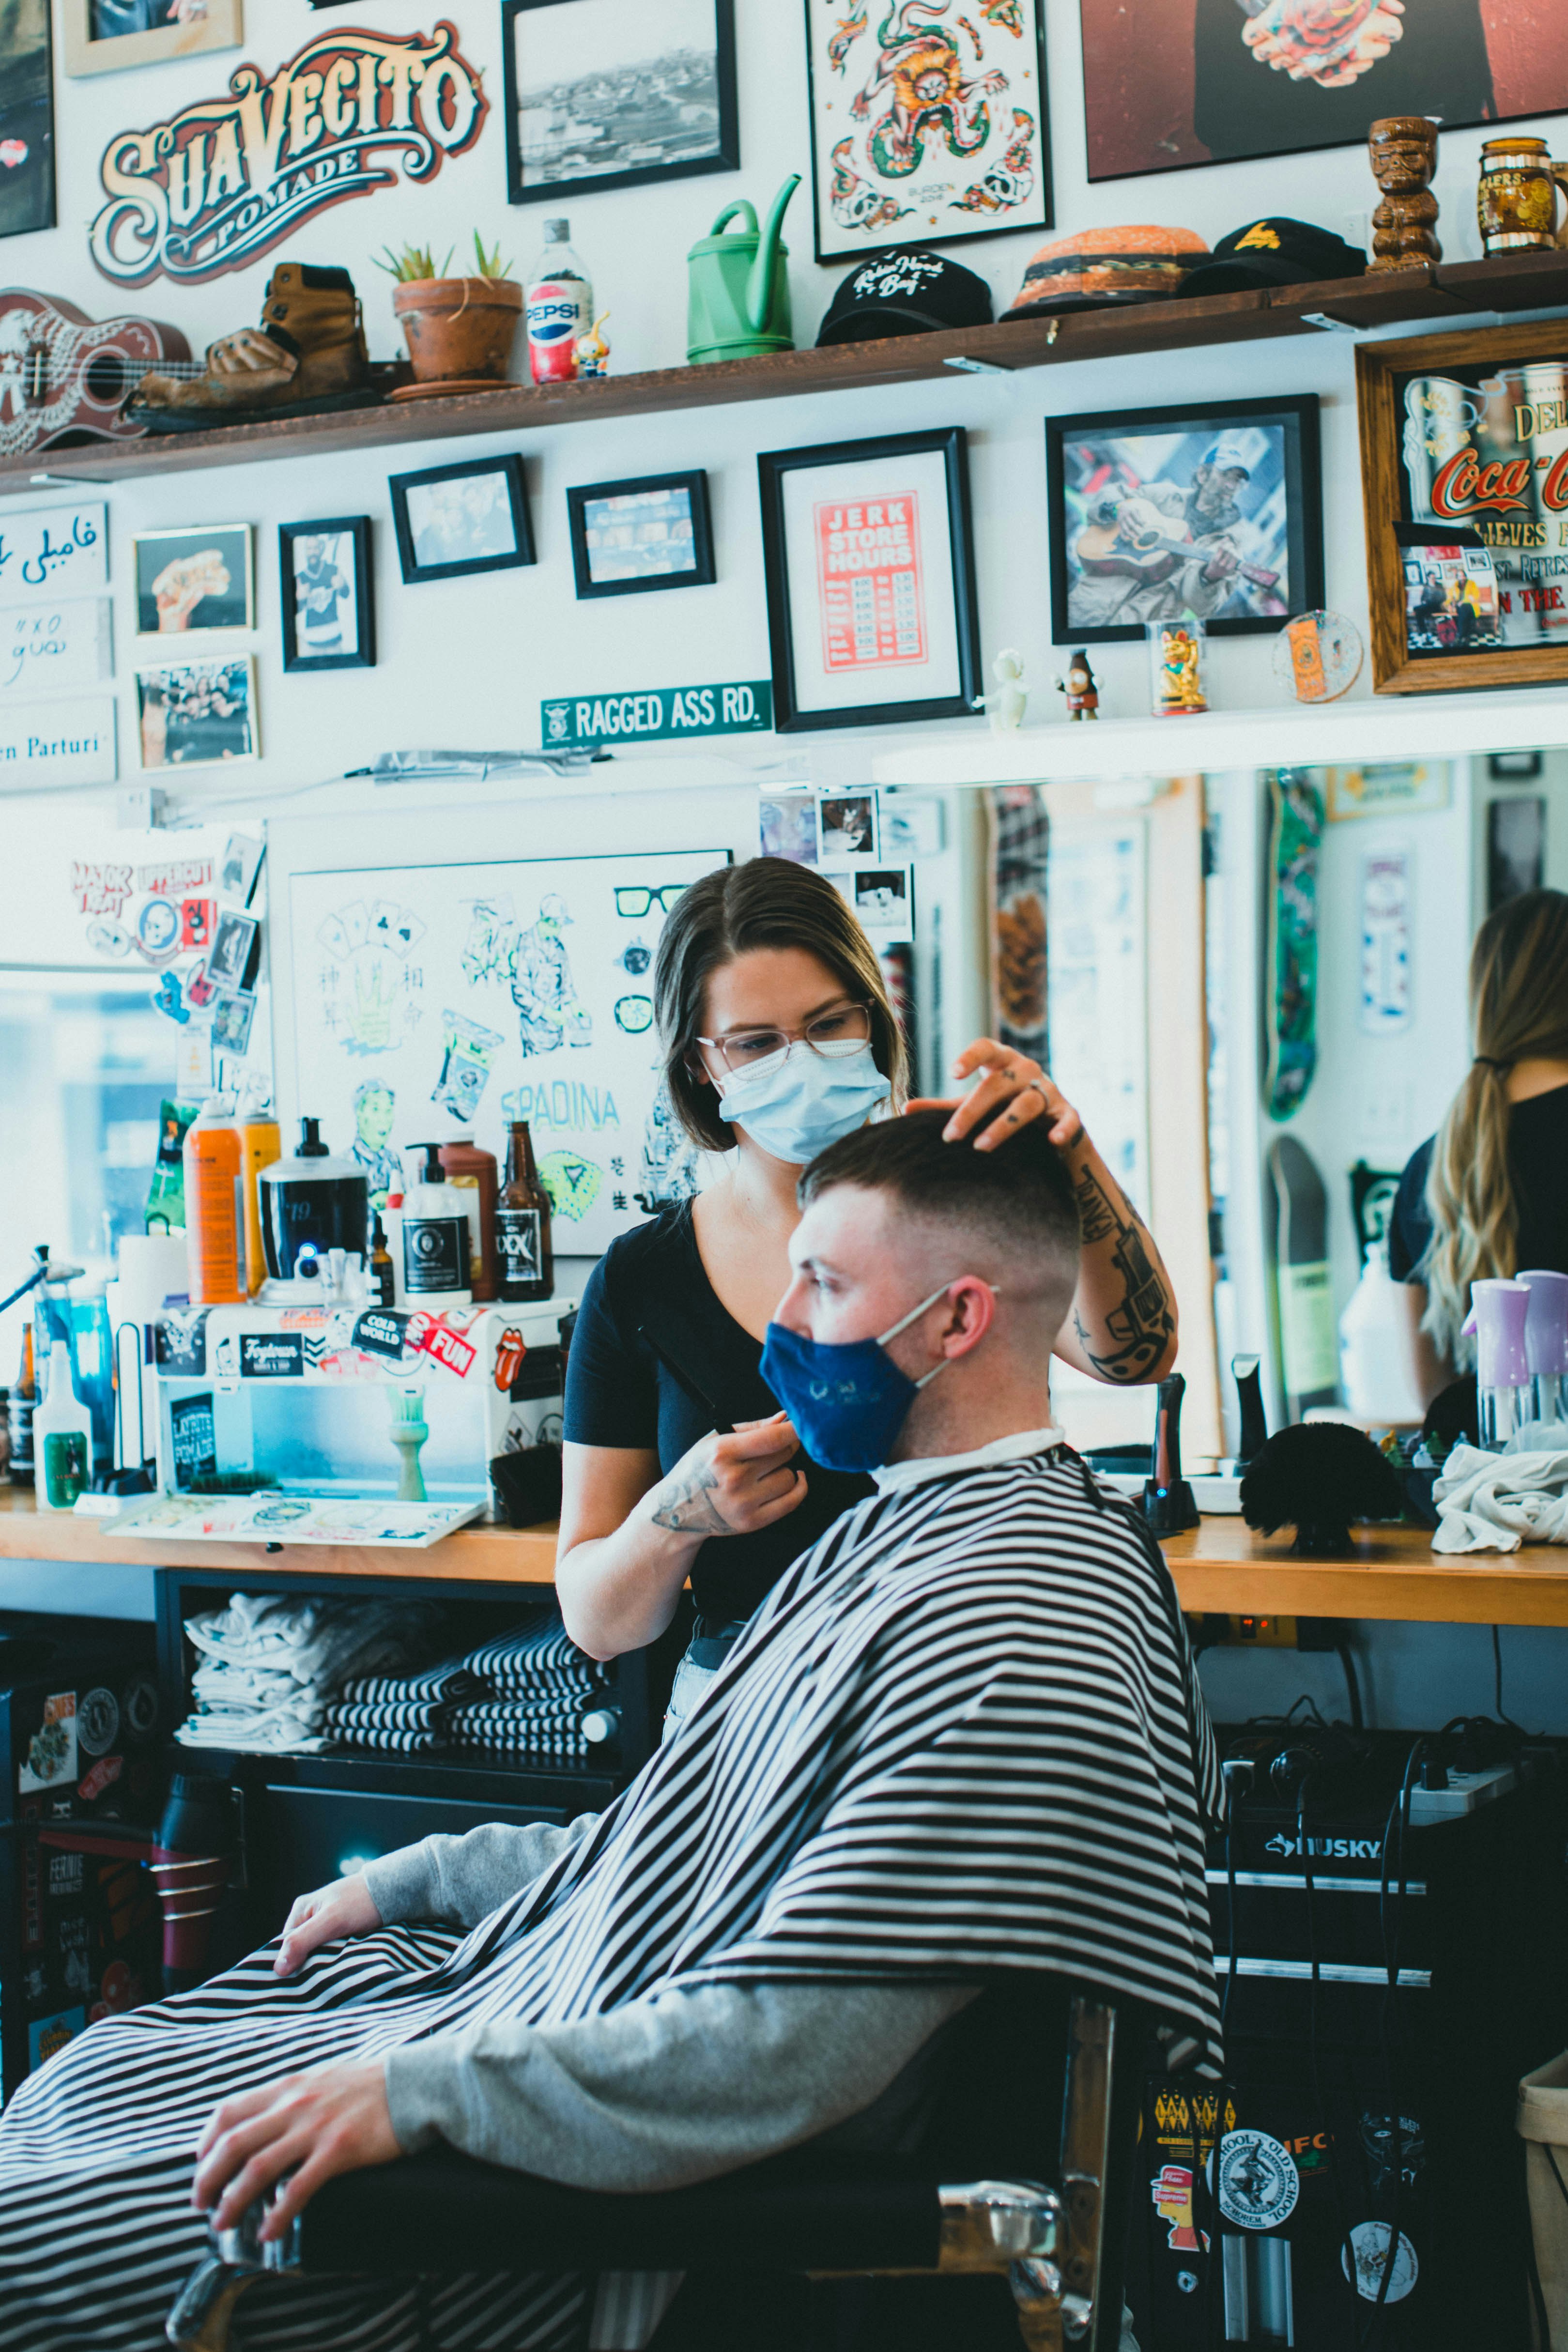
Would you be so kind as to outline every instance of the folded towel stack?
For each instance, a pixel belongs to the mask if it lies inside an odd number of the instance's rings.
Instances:
[[[328,1709],[347,1679],[398,1669],[433,1643],[442,1615],[436,1603],[236,1593],[225,1608],[188,1619],[184,1633],[201,1659],[192,1678],[196,1708],[175,1735],[184,1746],[268,1753],[310,1753],[324,1748]]]

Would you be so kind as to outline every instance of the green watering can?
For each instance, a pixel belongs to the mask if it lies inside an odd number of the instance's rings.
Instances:
[[[694,244],[689,254],[689,289],[688,361],[692,364],[744,358],[795,348],[787,271],[787,248],[780,238],[781,220],[802,175],[795,173],[782,184],[761,230],[753,205],[744,198],[728,205],[718,216],[710,234]],[[738,218],[743,223],[739,232],[728,235],[728,224]]]

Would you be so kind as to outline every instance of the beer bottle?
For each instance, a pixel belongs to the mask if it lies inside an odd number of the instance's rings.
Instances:
[[[552,1296],[553,1281],[550,1202],[539,1181],[527,1121],[512,1121],[510,1126],[504,1181],[496,1203],[496,1243],[500,1299],[514,1302],[546,1299]]]

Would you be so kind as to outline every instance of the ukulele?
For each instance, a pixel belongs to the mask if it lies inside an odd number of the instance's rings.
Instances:
[[[26,289],[0,289],[0,457],[103,438],[137,437],[146,429],[123,416],[123,402],[150,371],[192,379],[205,373],[205,362],[193,362],[186,339],[175,328],[129,316],[94,323],[72,305]]]
[[[1089,526],[1079,536],[1074,551],[1079,569],[1088,573],[1121,575],[1147,583],[1157,583],[1169,578],[1182,563],[1205,552],[1194,541],[1169,536],[1166,518],[1150,502],[1133,499],[1125,500],[1113,521]],[[1238,561],[1237,574],[1263,590],[1276,588],[1280,574]]]

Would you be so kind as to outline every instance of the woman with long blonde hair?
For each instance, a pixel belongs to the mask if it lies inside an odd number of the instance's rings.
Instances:
[[[1438,1131],[1412,1156],[1402,1177],[1390,1227],[1389,1271],[1410,1286],[1426,1339],[1421,1372],[1429,1393],[1474,1357],[1472,1344],[1461,1337],[1473,1281],[1537,1269],[1568,1272],[1568,894],[1538,888],[1510,899],[1487,918],[1476,935],[1468,976],[1474,1057]]]

